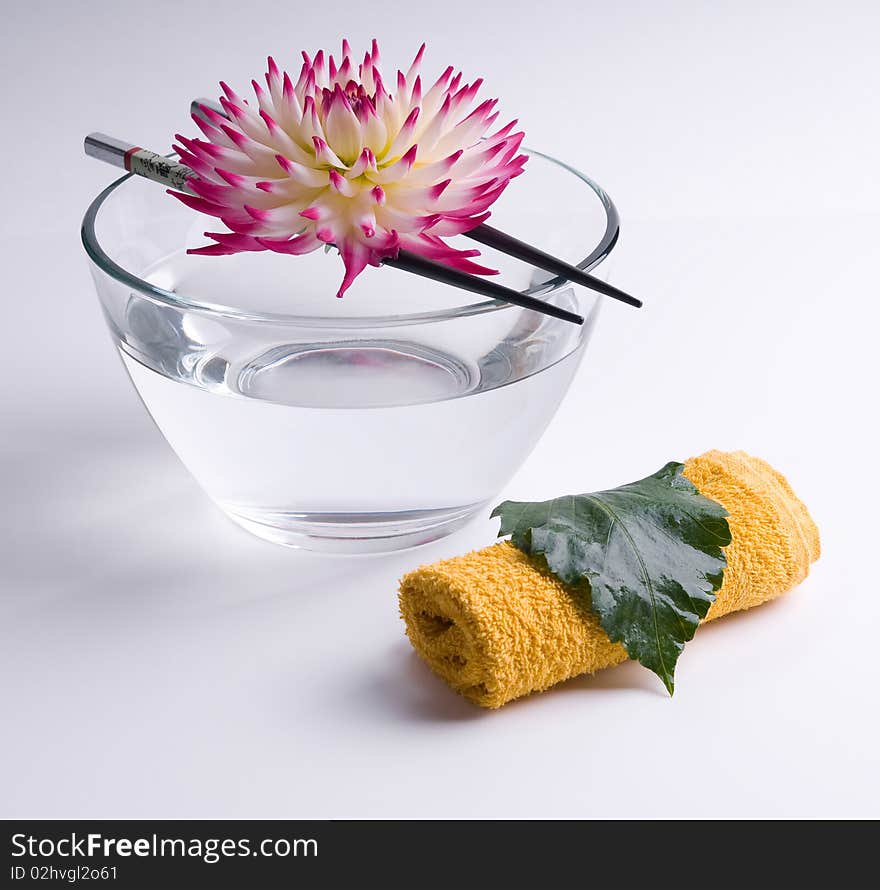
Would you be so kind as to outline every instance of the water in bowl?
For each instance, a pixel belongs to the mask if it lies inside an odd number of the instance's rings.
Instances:
[[[171,445],[202,487],[236,522],[262,537],[280,543],[365,552],[421,543],[449,532],[496,496],[536,443],[559,404],[580,361],[585,338],[572,337],[572,347],[548,363],[548,350],[560,350],[545,317],[532,313],[494,313],[510,317],[490,338],[478,321],[466,327],[478,340],[442,336],[442,325],[324,330],[297,329],[281,342],[267,342],[260,324],[254,324],[253,337],[224,337],[223,319],[152,301],[133,293],[126,308],[125,335],[116,337],[123,362],[146,407]],[[181,258],[173,257],[156,266],[148,277],[165,282],[174,278]],[[194,289],[193,267],[188,259],[188,293]],[[217,266],[205,264],[203,274],[217,276]],[[239,261],[224,257],[226,271]],[[210,281],[211,294],[217,294],[217,281]]]

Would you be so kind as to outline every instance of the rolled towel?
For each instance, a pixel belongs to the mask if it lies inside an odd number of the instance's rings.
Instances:
[[[496,708],[515,698],[545,689],[567,679],[621,663],[628,658],[622,644],[610,642],[591,608],[588,581],[574,587],[563,583],[547,569],[544,559],[528,556],[506,541],[469,554],[424,566],[404,576],[400,586],[400,609],[412,647],[452,688],[482,707]],[[788,592],[808,575],[810,564],[820,556],[819,535],[815,523],[782,474],[762,460],[742,452],[711,451],[685,462],[684,474],[705,495],[727,508],[732,541],[725,549],[727,563],[723,583],[705,621],[755,606]]]

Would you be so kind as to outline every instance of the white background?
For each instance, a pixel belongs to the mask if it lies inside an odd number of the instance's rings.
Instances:
[[[877,172],[880,17],[876,3],[514,3],[287,2],[15,3],[3,0],[2,75],[3,264],[0,558],[2,691],[2,817],[877,817],[878,806],[878,532],[876,363],[880,269],[880,183]],[[784,470],[822,529],[823,555],[807,582],[784,600],[702,629],[681,659],[674,699],[644,670],[630,664],[487,713],[448,692],[411,653],[397,614],[396,579],[412,566],[490,543],[496,528],[485,516],[458,535],[415,552],[356,561],[322,558],[274,547],[233,528],[204,497],[157,432],[130,387],[106,334],[79,244],[78,224],[87,203],[115,174],[80,154],[83,135],[97,128],[161,149],[187,122],[188,99],[261,75],[266,52],[295,67],[300,49],[334,45],[344,33],[359,47],[376,34],[386,60],[406,63],[422,38],[430,40],[428,68],[452,62],[487,79],[488,89],[522,120],[531,144],[574,163],[604,184],[621,208],[624,228],[611,279],[647,300],[642,313],[608,304],[580,374],[553,425],[504,495],[526,500],[620,484],[711,447],[748,449]]]

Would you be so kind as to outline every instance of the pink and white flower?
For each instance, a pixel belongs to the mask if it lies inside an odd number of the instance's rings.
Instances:
[[[207,108],[193,117],[205,139],[177,137],[180,158],[198,174],[189,181],[195,195],[173,192],[186,205],[220,219],[229,231],[204,233],[216,243],[189,251],[203,256],[265,250],[301,255],[329,243],[338,247],[346,268],[338,297],[368,264],[376,265],[402,248],[470,273],[495,274],[472,260],[480,251],[455,249],[442,239],[475,228],[489,216],[489,208],[513,178],[521,173],[527,156],[518,153],[524,133],[514,132],[516,120],[491,133],[498,116],[495,98],[475,103],[482,80],[462,84],[462,75],[449,67],[425,90],[420,75],[424,43],[406,74],[398,71],[395,92],[388,90],[379,68],[379,50],[375,39],[360,65],[354,62],[348,41],[343,41],[341,63],[319,51],[312,59],[307,53],[296,83],[269,58],[265,89],[254,80],[255,106],[221,82],[224,117]]]

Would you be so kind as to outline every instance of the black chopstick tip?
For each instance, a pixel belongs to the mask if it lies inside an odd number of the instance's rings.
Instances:
[[[642,308],[642,301],[635,298],[597,278],[577,267],[545,252],[538,248],[484,223],[464,233],[465,236],[508,255],[521,260],[550,273],[637,308]]]

